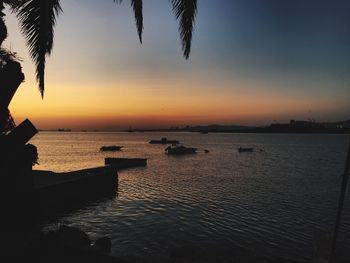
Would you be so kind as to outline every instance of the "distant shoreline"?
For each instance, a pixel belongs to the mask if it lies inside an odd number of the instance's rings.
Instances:
[[[112,130],[100,129],[90,129],[92,130],[85,129],[73,130],[64,128],[44,130],[38,130],[41,131],[68,132],[74,131],[77,132],[127,132],[131,133],[135,132],[139,133],[146,132],[196,132],[204,134],[211,133],[269,133],[274,134],[278,133],[287,134],[350,134],[350,120],[335,122],[321,122],[298,120],[290,120],[290,123],[275,123],[264,126],[258,126],[228,125],[215,124],[198,126],[192,126],[161,128],[145,129],[139,128],[133,129],[130,127],[127,129]]]
[[[126,132],[131,133],[135,132],[139,133],[146,132],[197,132],[202,134],[213,133],[244,133],[279,134],[277,133],[284,134],[350,134],[350,120],[335,122],[321,122],[298,120],[290,120],[290,123],[275,123],[264,126],[258,126],[228,125],[215,124],[198,126],[173,127],[165,128],[159,128],[145,129],[139,128],[133,129],[129,127],[128,129],[114,129],[116,130],[108,129],[83,129],[83,128],[75,130],[60,128],[59,129],[39,130],[40,131],[67,132],[75,131],[76,132]]]
[[[266,130],[263,128],[259,129],[239,130],[207,131],[206,133],[230,133],[253,134],[349,134],[350,136],[350,130],[346,129],[347,130],[333,130],[311,131],[272,131]],[[139,131],[135,130],[134,132],[136,133],[140,133],[147,132],[145,133],[154,132],[163,132],[186,133],[197,133],[202,134],[202,132],[200,131],[178,130],[160,129],[154,129],[150,130],[145,130]],[[72,130],[69,132],[77,132],[82,133],[86,132],[91,133],[100,133],[98,132],[105,133],[111,132],[129,133],[128,131],[122,130]],[[58,132],[60,131],[54,130],[38,130],[41,132]]]

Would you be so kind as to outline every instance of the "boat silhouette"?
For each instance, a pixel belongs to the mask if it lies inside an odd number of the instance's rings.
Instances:
[[[176,140],[169,140],[165,137],[163,137],[159,140],[150,140],[149,143],[152,144],[177,144],[180,142]]]
[[[123,147],[124,146],[119,146],[114,145],[110,146],[102,146],[100,149],[100,151],[120,151]]]
[[[246,148],[240,147],[238,148],[238,152],[241,152],[239,153],[244,152],[253,152],[254,150],[255,149],[250,147]]]
[[[167,154],[172,155],[190,154],[192,154],[196,153],[197,149],[197,148],[181,146],[175,145],[176,146],[172,145],[174,146],[168,146],[165,150]]]

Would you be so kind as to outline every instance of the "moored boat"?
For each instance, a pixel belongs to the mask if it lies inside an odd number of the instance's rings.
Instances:
[[[159,140],[150,140],[149,143],[152,144],[177,144],[180,142],[176,140],[169,140],[165,137],[163,137]]]
[[[197,148],[181,146],[168,146],[165,150],[167,154],[174,155],[188,154],[192,154],[196,153],[197,149]]]
[[[112,145],[114,146],[102,146],[100,149],[100,151],[119,151],[124,147],[122,146],[118,146]]]
[[[239,147],[238,150],[238,152],[253,152],[254,150],[255,149],[250,147],[248,148]]]

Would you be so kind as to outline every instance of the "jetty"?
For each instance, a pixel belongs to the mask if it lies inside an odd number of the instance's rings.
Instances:
[[[32,170],[33,186],[33,203],[40,208],[53,208],[83,201],[89,200],[103,196],[115,193],[118,185],[118,176],[117,169],[112,166],[105,166],[101,167],[98,167],[67,172],[58,173],[50,171],[38,170]]]
[[[66,172],[61,172],[57,173],[52,171],[42,170],[32,170],[33,188],[33,202],[41,209],[60,207],[65,205],[94,199],[108,195],[113,194],[117,191],[118,181],[118,171],[125,169],[136,167],[142,167],[147,165],[147,159],[139,158],[114,158],[110,157],[105,159],[105,166],[97,167]]]
[[[33,166],[37,163],[38,157],[37,148],[28,142],[38,131],[30,121],[27,119],[7,134],[0,137],[0,144],[4,153],[0,161],[2,165],[2,182],[3,187],[1,192],[3,195],[2,201],[11,215],[11,220],[14,218],[23,218],[23,216],[14,216],[19,206],[22,214],[27,209],[27,216],[36,214],[41,215],[53,212],[88,201],[116,194],[118,185],[118,170],[146,165],[147,160],[138,158],[106,158],[104,166],[99,167],[95,167],[66,172],[56,172],[44,170],[33,170]]]

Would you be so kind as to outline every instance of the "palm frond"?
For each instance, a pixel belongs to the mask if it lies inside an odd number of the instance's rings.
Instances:
[[[143,23],[143,14],[142,7],[143,5],[142,0],[131,0],[131,5],[133,8],[135,17],[136,27],[137,25],[137,30],[140,42],[142,43],[142,39]]]
[[[143,21],[143,1],[141,0],[131,0],[131,5],[133,9],[135,17],[136,27],[137,27],[137,31],[139,38],[139,39],[142,44]],[[115,3],[120,4],[124,1],[122,0],[113,0]]]
[[[54,28],[56,22],[56,18],[62,11],[59,0],[17,0],[15,5],[10,7],[16,14],[20,22],[22,33],[25,35],[26,43],[29,48],[30,54],[36,65],[36,77],[39,84],[39,89],[43,98],[44,90],[44,79],[46,55],[50,55],[53,46]]]
[[[0,47],[2,43],[6,38],[7,36],[7,29],[5,25],[4,21],[2,17],[0,17]]]
[[[183,54],[186,59],[188,59],[191,49],[191,44],[195,19],[197,12],[197,0],[171,0],[172,5],[173,7],[173,11],[177,20],[179,20],[179,28],[182,45]]]
[[[3,48],[0,48],[0,67],[4,64],[5,64],[12,61],[14,62],[18,62],[22,61],[17,55],[16,53]]]
[[[2,3],[0,0],[0,47],[2,43],[6,38],[7,36],[7,29],[4,21],[2,17],[5,15],[2,11],[3,11],[4,7],[3,1]]]
[[[10,6],[11,8],[15,6],[21,1],[23,0],[2,0],[3,3]]]

